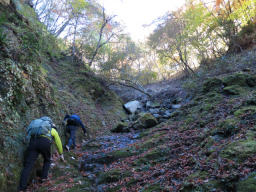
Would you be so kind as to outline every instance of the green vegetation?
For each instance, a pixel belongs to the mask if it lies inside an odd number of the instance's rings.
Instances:
[[[256,190],[255,179],[256,181],[255,174],[256,173],[249,175],[248,178],[245,179],[237,183],[237,191],[239,192],[243,192],[252,191]]]
[[[103,174],[100,174],[98,182],[100,184],[105,183],[109,183],[116,182],[124,177],[129,175],[129,173],[125,173],[120,170],[110,170],[112,171],[101,173]]]
[[[146,188],[141,191],[145,192],[160,192],[164,189],[158,184],[152,184],[152,185],[145,187]]]
[[[221,155],[225,158],[236,160],[236,161],[241,162],[245,160],[249,157],[253,155],[256,151],[256,143],[254,140],[254,139],[249,138],[251,139],[241,140],[243,141],[234,142],[230,144],[223,150]]]

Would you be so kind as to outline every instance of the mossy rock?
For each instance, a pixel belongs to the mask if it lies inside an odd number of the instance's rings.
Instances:
[[[118,169],[113,169],[115,170],[111,170],[107,172],[104,172],[99,175],[97,183],[99,184],[108,183],[116,182],[123,178],[128,176],[129,174],[128,172],[124,172]]]
[[[161,106],[159,102],[155,101],[151,102],[150,102],[149,106],[152,108],[159,108]]]
[[[238,122],[238,120],[234,118],[230,118],[220,122],[218,126],[218,128],[213,131],[213,135],[219,135],[224,137],[228,137],[233,135],[239,131]]]
[[[211,103],[213,103],[211,104],[216,103],[222,100],[223,98],[223,96],[221,94],[214,91],[215,92],[211,92],[205,95],[206,99],[205,98],[205,102]]]
[[[214,109],[214,105],[211,103],[207,103],[203,105],[202,108],[203,111],[210,111]]]
[[[206,81],[203,85],[203,92],[206,93],[212,91],[220,91],[221,89],[221,87],[223,83],[221,79],[215,78],[211,78],[207,80]]]
[[[254,155],[256,152],[256,143],[255,139],[247,138],[249,139],[247,139],[243,141],[237,141],[230,144],[226,146],[224,150],[221,152],[221,156],[224,158],[226,158],[234,160],[238,162],[241,162],[245,160],[249,157]]]
[[[253,75],[247,78],[247,83],[249,87],[252,87],[256,86],[256,75]]]
[[[186,125],[190,125],[195,122],[195,118],[191,115],[192,116],[188,116],[184,121],[184,122]]]
[[[183,115],[183,112],[181,110],[178,110],[174,111],[172,114],[171,112],[170,118],[172,118],[177,119]]]
[[[169,160],[169,150],[167,149],[154,149],[148,152],[142,157],[141,157],[133,162],[134,167],[135,166],[140,166],[145,165],[147,166],[142,169],[148,170],[151,165],[151,164],[160,163],[166,161],[168,158]],[[146,149],[147,148],[144,148],[144,152]]]
[[[151,185],[150,185],[146,187],[141,191],[143,192],[161,192],[165,189],[159,185],[161,184],[153,184]]]
[[[161,149],[162,148],[158,149],[155,149],[147,153],[144,157],[146,160],[154,160],[160,158],[161,158],[168,155],[170,153],[168,153],[169,151],[165,149]]]
[[[209,180],[209,182],[207,182],[201,185],[196,185],[196,187],[194,183],[186,182],[183,184],[183,188],[179,191],[184,192],[201,192],[218,191],[230,191],[228,190],[224,190],[225,187],[224,187],[222,183],[216,180]]]
[[[164,137],[163,138],[161,134],[157,134],[153,136],[146,140],[140,145],[140,149],[143,151],[145,151],[154,147],[159,146],[162,144],[163,144],[169,140],[168,138]]]
[[[225,87],[224,86],[223,90],[225,94],[230,95],[239,95],[244,92],[244,90],[241,86],[237,85],[233,85]]]
[[[250,98],[245,101],[243,103],[244,106],[256,105],[256,98]]]
[[[256,190],[256,173],[255,173],[251,175],[245,179],[244,179],[240,181],[236,184],[236,191],[239,192],[255,192]]]
[[[143,142],[142,146],[141,144],[140,147],[142,149],[146,149],[146,150],[154,147],[155,145],[156,147],[156,143],[155,139],[151,138],[152,139],[149,139]]]
[[[129,132],[130,131],[128,127],[130,125],[126,122],[119,122],[112,130],[111,128],[111,132],[120,133]]]
[[[234,115],[238,117],[246,114],[255,114],[256,112],[256,106],[247,106],[245,107],[244,107],[234,112]]]
[[[82,150],[84,150],[85,152],[85,150],[100,149],[102,146],[103,145],[99,143],[96,141],[92,141],[94,142],[90,142],[85,145],[82,146]]]
[[[118,159],[129,157],[134,155],[138,152],[131,151],[133,150],[126,149],[122,149],[120,150],[114,151],[109,154],[113,157],[113,159],[119,160]]]
[[[140,129],[149,128],[153,127],[158,124],[158,123],[157,119],[151,114],[149,113],[145,113],[141,115],[133,125],[133,128],[136,129]]]
[[[248,86],[247,82],[247,78],[248,80],[250,76],[248,74],[240,73],[235,73],[235,74],[228,76],[223,79],[223,84],[226,86],[231,86],[235,85],[243,87],[247,87]]]

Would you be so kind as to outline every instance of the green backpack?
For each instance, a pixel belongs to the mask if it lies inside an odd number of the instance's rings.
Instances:
[[[51,138],[51,130],[53,126],[53,123],[50,117],[45,116],[38,119],[36,119],[32,121],[26,129],[27,135],[26,140],[29,141],[32,135],[33,136],[37,136],[44,135],[50,138]]]

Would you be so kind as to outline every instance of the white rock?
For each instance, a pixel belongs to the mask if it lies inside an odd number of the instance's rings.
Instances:
[[[133,114],[137,111],[138,108],[141,108],[141,103],[139,101],[135,100],[133,101],[131,101],[125,104],[124,103],[124,108],[129,112]]]

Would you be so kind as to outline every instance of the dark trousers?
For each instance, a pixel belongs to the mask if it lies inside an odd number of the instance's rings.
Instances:
[[[48,139],[43,137],[39,137],[37,138],[31,138],[27,151],[27,156],[25,157],[24,166],[24,167],[21,173],[19,190],[25,190],[27,186],[27,182],[30,175],[30,173],[39,154],[43,154],[42,155],[44,159],[44,163],[41,177],[42,179],[46,179],[48,175],[48,171],[50,167],[51,161],[51,141]]]
[[[67,144],[70,148],[73,144],[75,148],[76,144],[76,140],[75,142],[76,136],[76,134],[77,126],[69,125],[66,127],[66,132],[67,132],[71,135],[69,137],[68,144]]]

